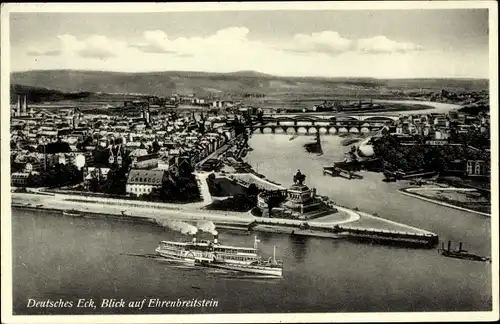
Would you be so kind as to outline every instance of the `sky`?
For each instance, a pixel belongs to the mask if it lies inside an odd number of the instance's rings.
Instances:
[[[248,70],[281,76],[369,77],[378,78],[433,78],[446,77],[469,78],[488,78],[488,9],[442,9],[434,10],[309,10],[178,12],[144,13],[10,13],[11,71],[63,69],[94,70],[126,72],[179,71],[230,72]]]

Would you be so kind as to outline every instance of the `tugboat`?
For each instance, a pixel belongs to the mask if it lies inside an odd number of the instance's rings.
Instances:
[[[451,250],[451,241],[448,241],[447,249],[445,249],[444,242],[441,242],[441,248],[438,248],[438,252],[442,255],[446,257],[448,257],[468,260],[475,261],[487,262],[491,262],[491,259],[488,257],[481,256],[469,253],[468,252],[467,250],[462,249],[463,242],[459,242],[459,244],[456,250]]]

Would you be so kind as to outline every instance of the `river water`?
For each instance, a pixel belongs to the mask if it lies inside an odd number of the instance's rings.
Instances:
[[[439,113],[447,113],[451,111],[455,110],[461,107],[460,105],[449,103],[436,102],[413,100],[373,100],[374,102],[383,103],[396,103],[412,105],[426,105],[432,108],[407,111],[394,111],[391,113],[396,113],[400,112],[406,115],[411,114],[419,114],[424,113],[422,114]],[[383,112],[373,113],[376,114],[386,114]]]
[[[13,301],[16,314],[111,314],[290,312],[331,312],[482,311],[491,310],[491,264],[444,258],[434,250],[410,249],[317,238],[296,239],[286,235],[258,233],[262,255],[270,256],[275,245],[278,259],[285,261],[284,277],[280,279],[267,279],[174,266],[158,259],[141,257],[152,253],[160,240],[184,240],[189,238],[180,233],[150,224],[137,224],[99,219],[71,218],[50,213],[14,209],[12,218],[13,254]],[[249,142],[253,149],[247,160],[261,173],[287,186],[291,184],[293,174],[299,169],[307,175],[306,184],[316,187],[321,194],[330,196],[336,202],[434,232],[442,239],[463,240],[470,251],[490,255],[490,220],[484,217],[431,204],[397,193],[400,184],[382,182],[379,174],[363,173],[364,180],[347,180],[323,176],[320,168],[342,157],[345,148],[340,146],[341,137],[323,136],[324,156],[310,155],[301,146],[313,137],[301,136],[289,141],[290,135],[253,135]],[[218,307],[192,308],[99,308],[101,298],[122,298],[127,301],[157,298],[164,300],[190,300],[194,298],[218,301]],[[96,309],[82,308],[27,308],[28,298],[40,300],[76,300],[80,298],[93,298],[98,304]],[[252,246],[253,234],[221,231],[219,238],[225,243],[246,246]]]

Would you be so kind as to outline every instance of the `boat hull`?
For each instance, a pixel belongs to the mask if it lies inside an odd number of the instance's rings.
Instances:
[[[468,253],[453,252],[444,250],[440,250],[439,253],[444,256],[447,257],[472,261],[487,262],[491,262],[490,258],[476,255]]]
[[[277,277],[282,277],[282,268],[275,268],[263,266],[247,265],[242,265],[223,263],[203,263],[205,266],[241,272],[257,274],[266,275]]]

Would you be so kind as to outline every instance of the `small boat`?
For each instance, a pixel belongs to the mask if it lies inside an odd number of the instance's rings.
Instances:
[[[446,257],[462,259],[474,261],[489,262],[491,262],[491,259],[489,257],[481,256],[470,253],[469,254],[467,250],[462,249],[462,242],[459,242],[459,244],[456,250],[452,250],[451,247],[451,241],[448,241],[448,243],[447,250],[444,245],[444,242],[441,242],[441,248],[438,248],[438,252],[442,255]]]
[[[64,216],[78,217],[82,217],[83,215],[83,213],[77,210],[73,209],[69,210],[64,210],[63,213]]]

